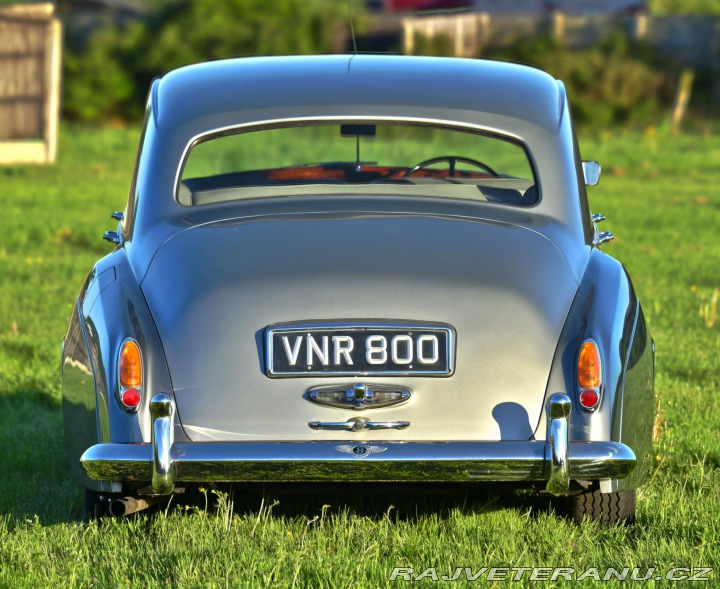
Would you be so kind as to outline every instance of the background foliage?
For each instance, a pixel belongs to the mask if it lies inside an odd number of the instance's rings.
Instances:
[[[548,72],[565,84],[576,123],[602,128],[614,124],[642,126],[655,123],[666,115],[672,102],[679,72],[673,65],[659,59],[643,44],[630,39],[620,30],[595,45],[570,51],[558,41],[548,36],[522,39],[509,49],[482,52],[478,57],[504,60],[531,65]],[[453,51],[453,44],[449,38],[437,37],[431,40],[421,38],[416,52],[423,55],[450,56]]]
[[[648,4],[652,13],[659,14],[671,14],[675,13],[682,14],[720,14],[720,0],[649,0]]]
[[[274,0],[270,11],[265,0],[183,0],[171,3],[155,2],[148,18],[120,25],[110,22],[98,29],[80,45],[68,50],[65,63],[64,114],[67,118],[97,124],[115,120],[129,121],[141,118],[147,89],[154,77],[176,67],[210,59],[255,55],[328,53],[342,44],[347,35],[347,15],[345,2],[341,0]],[[544,69],[565,82],[577,122],[602,127],[611,124],[646,126],[668,115],[679,76],[678,68],[652,54],[649,49],[619,31],[598,44],[584,49],[569,51],[558,42],[548,37],[524,39],[510,49],[485,53],[481,56],[525,63]],[[650,5],[653,12],[720,12],[720,0],[656,0]],[[452,43],[447,39],[437,38],[431,42],[419,40],[417,54],[452,55]],[[701,106],[711,84],[710,72],[697,72],[693,103]],[[357,24],[360,29],[365,21],[362,14],[357,14]]]
[[[628,39],[624,33],[617,32],[593,47],[570,51],[550,37],[523,40],[508,51],[495,53],[487,56],[534,65],[548,72],[565,84],[575,120],[581,124],[592,124],[601,128],[611,124],[627,124],[646,125],[661,118],[672,102],[678,73],[668,62],[661,62],[643,45]]]
[[[113,119],[137,119],[142,115],[147,91],[154,77],[176,67],[206,60],[238,56],[325,53],[331,50],[335,38],[346,24],[344,3],[333,0],[273,0],[270,11],[266,0],[186,0],[168,5],[160,5],[148,20],[133,22],[121,27],[111,22],[97,30],[81,47],[69,50],[65,56],[64,113],[67,117],[93,123],[106,122]]]

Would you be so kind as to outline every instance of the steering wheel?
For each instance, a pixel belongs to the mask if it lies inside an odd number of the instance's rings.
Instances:
[[[419,170],[427,167],[436,163],[445,161],[448,162],[449,168],[449,177],[456,177],[456,166],[458,162],[469,164],[482,169],[493,176],[498,176],[500,175],[489,166],[476,160],[470,158],[459,156],[440,156],[422,161],[406,172],[403,176],[403,178],[408,178],[414,173]]]

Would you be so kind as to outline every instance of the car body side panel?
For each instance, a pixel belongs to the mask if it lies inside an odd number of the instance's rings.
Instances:
[[[62,406],[64,426],[65,444],[72,478],[81,485],[101,491],[101,484],[88,478],[79,460],[84,450],[100,441],[96,405],[95,377],[92,363],[89,355],[85,336],[79,313],[79,301],[77,301],[72,314],[68,330],[63,344],[62,363]]]
[[[614,419],[613,440],[620,441],[633,449],[638,459],[638,464],[629,476],[618,481],[618,490],[632,489],[641,485],[648,476],[653,461],[652,442],[655,406],[654,385],[654,345],[642,309],[638,303],[638,313],[633,339],[625,369],[620,417]]]

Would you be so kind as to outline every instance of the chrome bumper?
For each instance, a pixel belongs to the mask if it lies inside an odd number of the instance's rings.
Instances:
[[[159,394],[150,402],[153,425],[151,444],[98,444],[88,449],[80,460],[90,479],[112,481],[150,481],[156,494],[171,493],[176,483],[207,482],[372,482],[547,481],[547,490],[557,495],[568,491],[570,480],[622,479],[635,467],[636,457],[630,448],[618,442],[568,442],[567,429],[570,401],[566,395],[554,395],[549,402],[548,441],[436,442],[364,442],[359,440],[299,442],[218,442],[172,443],[173,402],[167,395]]]

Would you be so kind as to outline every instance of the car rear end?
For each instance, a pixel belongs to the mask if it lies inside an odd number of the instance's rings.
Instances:
[[[363,96],[352,95],[358,80],[349,75],[348,102],[323,115],[320,105],[293,110],[293,116],[270,120],[261,112],[207,116],[170,124],[152,111],[138,172],[138,194],[165,194],[165,200],[130,202],[123,245],[152,319],[172,386],[164,390],[141,389],[140,409],[119,407],[147,422],[150,431],[131,444],[104,439],[83,453],[81,463],[90,480],[114,481],[145,496],[165,496],[191,483],[350,482],[515,483],[563,495],[604,481],[614,489],[636,467],[636,454],[614,434],[617,361],[589,333],[598,291],[584,286],[593,255],[579,190],[578,170],[564,94],[554,81],[531,77],[528,90],[536,83],[546,93],[547,119],[522,110],[486,115],[493,100],[499,111],[516,108],[482,89],[478,115],[457,108],[454,118],[429,118],[427,105],[386,116],[387,105],[362,106]],[[195,73],[155,87],[149,104],[156,110],[193,79]],[[629,311],[607,340],[627,340]],[[578,396],[588,389],[597,394],[592,407],[581,408]],[[417,63],[397,68],[399,86]],[[373,81],[373,67],[357,65],[361,76]],[[594,342],[596,355],[579,353],[586,342]],[[506,80],[492,67],[487,79]],[[580,374],[599,378],[584,387]],[[509,98],[517,82],[505,80]]]

